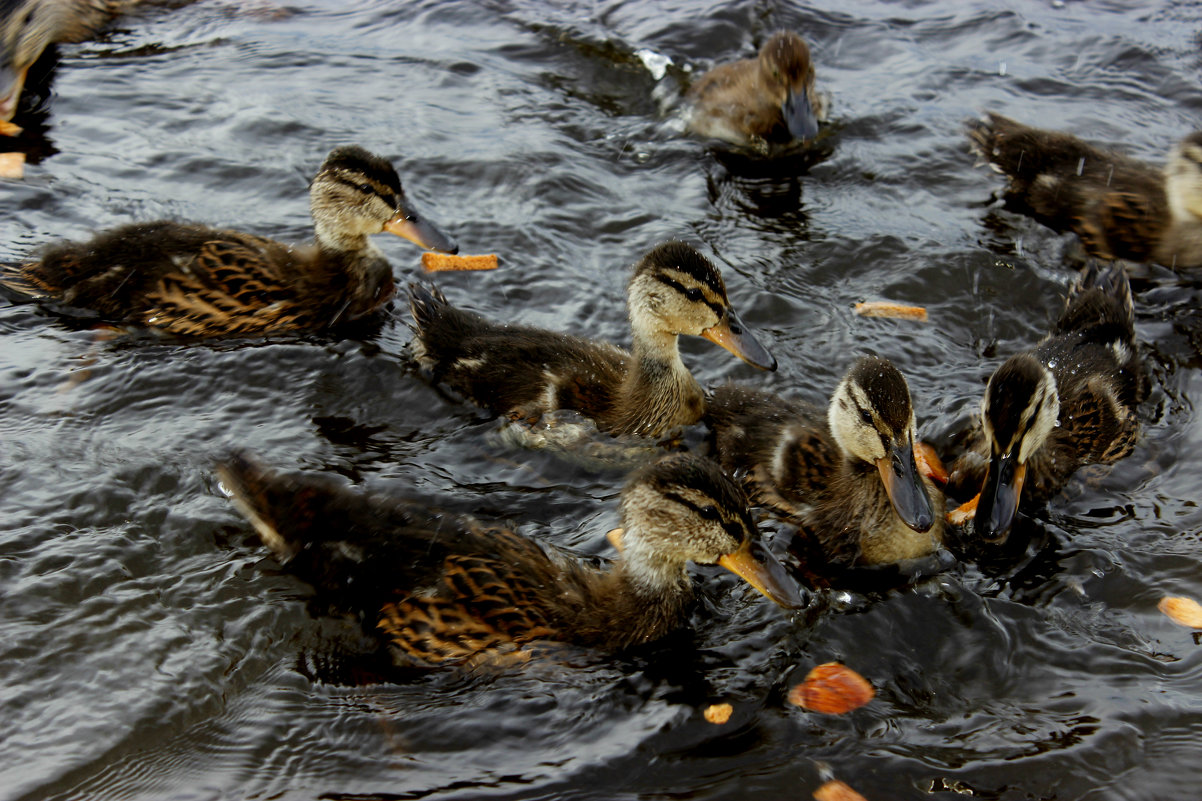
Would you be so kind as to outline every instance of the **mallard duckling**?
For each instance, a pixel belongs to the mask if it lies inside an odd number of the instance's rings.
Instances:
[[[792,518],[814,537],[828,561],[845,564],[883,564],[930,555],[943,541],[943,496],[919,470],[914,459],[915,421],[907,381],[889,360],[865,355],[851,367],[834,392],[828,409],[780,397],[768,392],[730,385],[714,389],[707,404],[706,421],[712,428],[715,453],[725,469],[742,473],[753,501]]]
[[[28,70],[51,44],[83,41],[93,35],[115,15],[136,4],[137,0],[3,0],[0,4],[0,121],[10,120],[15,112]]]
[[[484,530],[473,523],[394,499],[358,493],[331,477],[316,475],[282,475],[238,456],[219,469],[220,480],[263,541],[288,568],[361,618],[390,648],[398,665],[425,666],[466,662],[512,652],[537,641],[554,641],[613,651],[652,641],[680,626],[694,594],[686,563],[718,564],[734,572],[780,605],[794,609],[802,604],[800,591],[770,555],[754,555],[751,545],[757,534],[743,492],[714,463],[696,456],[676,454],[636,472],[621,495],[621,555],[608,569],[598,569],[558,550],[505,529]]]
[[[410,301],[415,324],[413,355],[434,377],[488,410],[527,420],[558,409],[571,409],[595,420],[600,429],[614,435],[629,434],[657,437],[678,426],[690,425],[700,420],[704,400],[703,391],[681,360],[677,340],[679,334],[704,336],[757,368],[775,370],[776,362],[743,325],[728,302],[723,279],[715,266],[688,244],[674,241],[657,245],[634,266],[627,290],[633,349],[629,353],[613,345],[531,327],[499,324],[449,305],[441,295],[416,285],[410,286]]]
[[[1077,469],[1088,464],[1112,464],[1132,452],[1139,429],[1136,410],[1148,387],[1135,342],[1133,301],[1125,272],[1120,264],[1101,266],[1092,261],[1082,272],[1053,331],[1033,349],[1012,356],[992,374],[984,396],[979,427],[972,434],[969,448],[953,465],[948,488],[968,494],[979,489],[980,494],[958,511],[958,519],[965,519],[975,510],[974,529],[983,540],[996,542],[1005,538],[1021,501],[1028,505],[1044,502],[1058,492]]]
[[[790,31],[777,31],[761,48],[757,57],[720,65],[703,74],[686,92],[687,125],[695,134],[719,139],[738,145],[786,144],[795,140],[810,140],[817,136],[819,120],[825,120],[825,99],[815,91],[815,73],[808,46],[800,36]]]
[[[310,247],[293,247],[250,234],[168,221],[129,224],[98,235],[89,242],[57,244],[46,249],[39,261],[0,269],[0,283],[19,295],[89,312],[109,322],[142,326],[184,336],[250,335],[322,329],[365,316],[388,302],[396,291],[390,264],[368,236],[385,231],[407,238],[425,248],[455,252],[457,245],[415,212],[405,196],[395,170],[388,161],[353,145],[333,149],[309,187],[316,242]]]
[[[1170,267],[1202,267],[1202,131],[1190,134],[1175,146],[1164,169],[1090,145],[1069,134],[1032,128],[992,112],[984,120],[971,122],[969,133],[975,150],[999,172],[1009,177],[1008,198],[1041,222],[1058,231],[1071,230],[1079,236],[1086,251],[1097,258],[1155,262]]]

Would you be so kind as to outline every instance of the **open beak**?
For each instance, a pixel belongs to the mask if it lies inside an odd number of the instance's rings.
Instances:
[[[701,336],[721,346],[752,366],[769,371],[776,371],[777,361],[752,335],[739,320],[733,309],[727,308],[719,323],[701,332]]]
[[[974,527],[977,534],[990,543],[1003,542],[1017,512],[1026,471],[1026,464],[1020,464],[1012,453],[992,457],[974,517]]]
[[[17,72],[8,66],[0,66],[0,87],[5,87],[0,95],[0,121],[9,121],[14,116],[28,71],[28,67]]]
[[[802,89],[800,93],[792,90],[788,93],[782,107],[782,112],[787,128],[794,139],[811,140],[817,136],[819,128],[817,119],[808,95],[808,89]]]
[[[801,593],[796,583],[787,574],[783,566],[768,551],[758,556],[752,550],[752,540],[746,539],[735,552],[720,557],[718,561],[719,565],[741,577],[760,592],[782,607],[790,609],[800,608],[805,604]]]
[[[402,206],[384,226],[384,230],[409,240],[426,249],[452,254],[458,254],[458,246],[454,239],[447,236],[435,225],[409,208]]]
[[[911,443],[906,440],[892,448],[890,454],[875,461],[881,478],[896,513],[907,526],[918,532],[928,531],[934,523],[934,513],[929,496],[917,468]]]

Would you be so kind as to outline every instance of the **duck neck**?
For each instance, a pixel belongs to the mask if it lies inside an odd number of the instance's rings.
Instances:
[[[671,427],[694,424],[701,416],[703,395],[700,387],[680,358],[677,334],[658,331],[646,331],[635,328],[633,335],[632,357],[621,391],[620,433],[631,433],[656,437]]]
[[[388,301],[396,291],[391,266],[381,250],[364,234],[335,229],[315,219],[315,242],[319,257],[318,261],[328,273],[320,285],[328,287],[332,280],[345,281],[348,302],[343,313],[343,319],[355,319],[371,312]]]
[[[654,611],[653,617],[658,621],[658,625],[673,626],[693,598],[693,587],[684,561],[664,555],[645,544],[637,528],[627,526],[623,535],[623,552],[607,577],[615,597],[629,598],[632,605]]]

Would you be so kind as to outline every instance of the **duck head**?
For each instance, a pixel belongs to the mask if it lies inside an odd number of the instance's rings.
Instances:
[[[982,405],[982,427],[990,448],[990,462],[975,514],[974,525],[977,534],[987,541],[998,542],[1004,539],[1016,514],[1029,461],[1047,440],[1057,422],[1060,405],[1055,378],[1047,367],[1031,354],[1024,353],[1013,356],[1001,365],[990,379]]]
[[[832,435],[843,452],[876,466],[894,509],[905,525],[921,533],[929,530],[934,522],[934,510],[914,458],[915,420],[907,381],[890,361],[867,355],[856,362],[835,390],[828,412],[828,421]]]
[[[673,338],[680,334],[701,336],[721,346],[753,366],[765,370],[776,370],[776,360],[755,338],[740,320],[728,301],[722,275],[711,262],[686,243],[671,241],[656,246],[635,265],[628,287],[628,302],[632,327],[636,335],[658,339]]]
[[[811,95],[814,90],[815,72],[812,63],[809,48],[800,36],[790,31],[778,31],[772,35],[760,50],[758,60],[762,78],[770,86],[776,87],[783,96],[781,107],[782,118],[791,136],[795,139],[806,140],[814,138],[818,132],[818,122]]]
[[[738,575],[777,604],[787,608],[798,608],[804,604],[800,589],[786,574],[783,567],[763,548],[752,549],[758,531],[749,511],[749,502],[742,489],[713,462],[697,455],[681,454],[662,459],[635,473],[624,490],[621,501],[623,528],[620,534],[611,531],[611,540],[617,539],[630,579],[653,594],[661,588],[675,586],[687,581],[686,563],[717,564]]]
[[[331,151],[310,186],[310,204],[318,240],[322,244],[336,249],[351,250],[358,249],[366,236],[387,231],[407,239],[426,249],[452,253],[458,253],[458,245],[434,224],[416,211],[405,195],[398,175],[390,162],[357,146],[343,146]]]

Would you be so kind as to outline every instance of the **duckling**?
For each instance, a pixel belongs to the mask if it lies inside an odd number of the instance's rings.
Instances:
[[[27,73],[46,48],[53,44],[82,41],[93,35],[114,16],[136,4],[137,0],[3,0],[0,4],[0,121],[9,121],[15,113]]]
[[[991,376],[984,396],[979,426],[971,433],[969,449],[954,462],[949,479],[949,491],[980,491],[978,496],[955,512],[962,521],[975,511],[974,528],[980,538],[994,542],[1004,540],[1021,502],[1028,506],[1046,501],[1060,490],[1077,469],[1088,464],[1112,464],[1132,452],[1139,430],[1136,408],[1147,392],[1147,383],[1135,342],[1133,302],[1127,278],[1121,264],[1100,265],[1093,261],[1084,268],[1053,331],[1033,349],[1010,356]]]
[[[391,163],[354,145],[333,149],[309,187],[315,232],[314,247],[293,247],[250,234],[170,221],[135,223],[104,232],[85,243],[66,242],[46,248],[38,261],[0,268],[0,283],[19,296],[86,312],[113,323],[140,326],[181,336],[251,335],[323,329],[370,314],[389,301],[395,292],[392,269],[382,253],[367,237],[387,230],[429,249],[457,252],[456,243],[414,211]]]
[[[711,426],[716,456],[725,469],[743,474],[752,500],[792,519],[812,534],[827,560],[833,564],[880,564],[926,556],[940,547],[943,530],[943,498],[928,478],[921,476],[914,457],[915,421],[907,381],[889,360],[866,355],[855,362],[835,389],[828,410],[758,390],[729,385],[714,389],[707,403],[706,422]]]
[[[531,327],[498,324],[449,305],[441,295],[411,284],[410,301],[415,324],[413,355],[418,363],[431,371],[434,381],[441,381],[483,407],[521,419],[532,419],[558,409],[571,409],[595,420],[600,429],[614,435],[633,434],[656,438],[677,427],[691,425],[702,417],[704,392],[680,359],[677,340],[679,334],[704,336],[757,368],[775,370],[776,361],[742,324],[730,306],[721,274],[710,261],[684,242],[672,241],[656,246],[635,265],[626,289],[634,349],[629,353],[613,345]]]
[[[800,36],[791,31],[778,31],[771,36],[760,50],[757,57],[720,65],[703,74],[686,92],[687,126],[698,135],[720,139],[741,146],[762,146],[766,144],[786,144],[795,140],[811,140],[817,136],[819,120],[825,120],[826,100],[815,89],[815,73],[808,46]]]
[[[649,465],[631,478],[621,495],[622,532],[619,558],[604,570],[507,529],[482,529],[478,524],[394,499],[355,492],[329,476],[282,475],[238,455],[218,469],[221,482],[267,546],[292,572],[334,598],[335,604],[353,612],[388,645],[397,665],[418,667],[477,662],[519,650],[536,641],[553,641],[613,651],[656,640],[681,625],[694,593],[686,563],[718,564],[736,573],[781,606],[797,609],[802,603],[800,591],[771,556],[752,552],[756,531],[741,489],[711,461],[682,453]]]
[[[1155,262],[1169,267],[1186,268],[1202,266],[1202,130],[1188,135],[1174,147],[1164,170],[1125,156],[1090,145],[1069,134],[1032,128],[992,112],[982,120],[969,123],[969,135],[974,148],[993,168],[1009,178],[1008,198],[1039,221],[1058,231],[1070,230],[1077,234],[1087,252],[1096,258]]]

